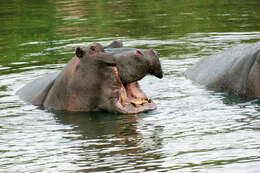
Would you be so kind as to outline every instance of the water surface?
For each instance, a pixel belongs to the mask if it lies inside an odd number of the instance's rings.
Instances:
[[[254,173],[260,171],[260,100],[247,100],[221,93],[210,91],[184,78],[183,72],[202,57],[220,52],[232,46],[242,43],[252,43],[260,40],[260,13],[259,9],[260,1],[256,0],[247,1],[239,0],[233,2],[222,0],[217,2],[204,0],[160,1],[115,0],[111,1],[55,0],[56,1],[11,0],[0,2],[0,158],[0,172],[128,172],[196,172],[215,173],[220,172],[239,173]],[[19,88],[39,76],[61,70],[72,57],[76,46],[83,46],[96,41],[106,45],[114,39],[121,39],[126,47],[152,48],[158,51],[165,75],[163,79],[157,79],[151,76],[147,76],[140,82],[143,89],[158,105],[158,110],[136,115],[116,115],[104,112],[98,113],[56,113],[43,110],[22,101],[14,94]]]

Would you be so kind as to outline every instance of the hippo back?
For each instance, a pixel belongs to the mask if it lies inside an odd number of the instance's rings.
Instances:
[[[229,49],[223,52],[218,54],[206,57],[201,60],[190,68],[185,72],[185,76],[195,82],[217,90],[226,91],[231,91],[240,95],[247,95],[248,75],[254,62],[255,62],[256,56],[260,49],[260,42],[253,44],[242,44]]]
[[[19,90],[18,90],[16,94],[23,100],[37,106],[41,106],[43,103],[47,95],[55,80],[58,75],[58,73],[52,73],[36,79],[33,81],[29,83]]]

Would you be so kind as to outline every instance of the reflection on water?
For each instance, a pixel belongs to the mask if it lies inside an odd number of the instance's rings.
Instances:
[[[136,126],[138,119],[136,116],[121,116],[113,114],[103,113],[59,113],[54,116],[56,121],[65,125],[72,127],[75,136],[70,136],[64,137],[81,145],[76,146],[72,146],[71,150],[79,154],[80,158],[74,160],[73,162],[82,164],[90,165],[96,162],[98,167],[88,168],[84,165],[83,165],[81,170],[90,171],[101,171],[110,170],[112,165],[122,166],[128,162],[127,158],[118,162],[118,159],[115,159],[119,156],[123,157],[124,154],[131,155],[135,155],[144,152],[142,148],[138,146],[136,139],[141,138],[141,134],[137,132],[137,128]],[[106,163],[104,166],[103,163],[106,159]]]
[[[74,131],[79,135],[71,140],[79,141],[84,139],[85,141],[83,146],[72,148],[82,152],[81,158],[74,161],[78,163],[86,163],[80,171],[103,171],[112,170],[116,167],[118,171],[131,170],[145,170],[160,169],[160,161],[163,157],[158,153],[154,151],[160,149],[162,139],[158,136],[161,131],[162,133],[162,127],[156,127],[148,143],[146,134],[143,136],[139,131],[137,127],[138,123],[142,119],[132,115],[123,115],[125,116],[112,115],[105,113],[101,113],[97,114],[75,114],[67,115],[69,114],[57,115],[55,116],[56,120],[61,123],[72,126]],[[97,162],[96,167],[90,168],[84,166],[90,164]],[[76,115],[77,119],[74,119]]]
[[[118,0],[108,1],[77,0],[53,1],[45,0],[40,2],[31,0],[21,1],[0,1],[0,131],[0,167],[2,172],[95,172],[99,171],[108,172],[146,172],[203,172],[207,173],[216,172],[259,172],[260,156],[259,148],[260,106],[259,99],[249,100],[234,96],[207,90],[203,87],[194,84],[183,77],[183,72],[202,57],[222,51],[236,44],[247,42],[255,42],[260,40],[259,1],[255,0],[249,1],[240,0],[232,2],[221,0],[217,2],[204,0],[164,1],[122,1]],[[61,70],[65,63],[73,56],[75,47],[85,45],[95,41],[107,44],[114,39],[121,39],[126,47],[151,48],[156,49],[160,54],[161,60],[165,75],[162,80],[147,75],[140,83],[143,89],[158,105],[158,110],[138,115],[117,115],[104,112],[90,113],[48,112],[19,100],[15,93],[22,86],[34,79],[47,73],[51,73]]]

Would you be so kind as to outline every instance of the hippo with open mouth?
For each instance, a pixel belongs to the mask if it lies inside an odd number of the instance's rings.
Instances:
[[[138,80],[142,79],[146,74],[151,74],[159,78],[164,77],[158,55],[153,49],[147,50],[131,48],[122,48],[122,43],[119,41],[113,41],[111,44],[105,47],[98,43],[91,44],[84,49],[76,48],[75,54],[76,56],[67,64],[61,72],[44,76],[37,79],[17,91],[20,98],[34,105],[41,106],[49,110],[80,111],[106,111],[127,114],[135,114],[156,109],[155,103],[150,99],[146,95],[139,87]]]

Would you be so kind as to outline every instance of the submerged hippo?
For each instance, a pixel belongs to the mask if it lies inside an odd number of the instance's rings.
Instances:
[[[223,91],[232,93],[250,98],[260,98],[260,42],[253,44],[242,44],[227,50],[222,53],[204,58],[190,68],[185,72],[185,76],[190,79],[198,83],[219,91]]]
[[[156,107],[155,103],[150,99],[146,95],[140,88],[137,81],[141,79],[147,74],[151,74],[159,78],[163,77],[161,66],[157,53],[153,50],[144,50],[132,48],[122,48],[122,43],[119,41],[114,41],[108,46],[104,47],[98,43],[94,43],[90,45],[85,49],[77,48],[75,54],[76,55],[64,68],[60,73],[46,75],[48,76],[41,77],[28,84],[17,92],[20,98],[34,105],[41,106],[49,110],[83,111],[103,111],[116,112],[128,114],[134,114],[155,109]]]

